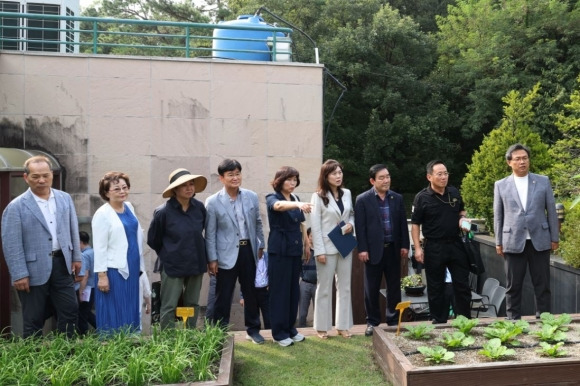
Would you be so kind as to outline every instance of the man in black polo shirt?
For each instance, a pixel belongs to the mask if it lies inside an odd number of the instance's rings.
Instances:
[[[463,201],[457,189],[447,185],[449,177],[445,164],[438,159],[427,163],[427,178],[430,183],[428,187],[419,192],[415,197],[411,219],[412,225],[411,235],[415,246],[415,259],[420,263],[424,263],[426,271],[428,297],[431,316],[434,324],[447,322],[449,311],[445,305],[445,281],[446,267],[451,272],[455,301],[454,313],[470,318],[470,307],[471,293],[469,285],[469,264],[459,236],[461,223],[466,214]],[[423,246],[420,241],[421,229],[424,237]]]

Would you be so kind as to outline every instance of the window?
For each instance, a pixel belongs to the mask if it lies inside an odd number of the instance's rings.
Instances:
[[[18,39],[19,35],[19,30],[15,28],[9,28],[12,27],[18,27],[18,18],[1,17],[0,20],[0,39]],[[19,3],[15,2],[4,1],[0,1],[0,12],[12,12],[19,13]],[[0,40],[0,49],[9,50],[18,50],[18,42],[14,41],[8,41]]]
[[[74,51],[74,44],[70,44],[70,42],[74,42],[75,34],[73,31],[75,28],[75,22],[72,20],[66,20],[65,29],[66,29],[66,33],[65,40],[67,43],[65,48],[65,52],[69,53],[73,53]],[[73,11],[67,7],[66,10],[66,16],[75,16]]]
[[[28,37],[27,50],[32,51],[42,51],[59,52],[59,45],[56,43],[50,43],[51,41],[55,42],[59,41],[59,20],[33,19],[28,19]],[[60,5],[44,4],[39,4],[29,3],[27,6],[27,13],[34,14],[55,15],[59,15],[60,11]]]

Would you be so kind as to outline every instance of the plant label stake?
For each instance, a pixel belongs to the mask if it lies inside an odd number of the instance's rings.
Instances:
[[[177,307],[176,310],[176,315],[177,317],[181,317],[183,320],[183,325],[184,330],[186,328],[186,324],[188,317],[193,317],[194,315],[194,308],[192,307]]]
[[[401,322],[404,310],[410,307],[411,302],[409,301],[405,301],[407,302],[401,302],[397,304],[396,309],[400,311],[399,315],[399,319],[398,324],[396,335],[398,336],[400,332],[400,330]]]

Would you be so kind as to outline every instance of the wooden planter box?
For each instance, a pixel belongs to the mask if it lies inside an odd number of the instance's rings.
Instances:
[[[495,386],[510,385],[575,385],[580,384],[580,358],[548,359],[529,362],[507,361],[479,364],[466,366],[462,365],[434,365],[423,367],[415,367],[411,363],[388,336],[384,329],[375,328],[373,336],[374,357],[377,363],[381,368],[387,380],[395,386],[467,385],[491,385]]]
[[[207,381],[187,383],[178,385],[205,386],[224,386],[233,384],[233,374],[234,352],[234,336],[230,334],[227,338],[223,348],[220,363],[218,378],[214,381]]]

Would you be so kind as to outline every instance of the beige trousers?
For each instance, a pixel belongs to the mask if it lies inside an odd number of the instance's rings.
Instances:
[[[326,254],[326,264],[322,264],[316,261],[318,282],[315,299],[314,320],[314,329],[318,331],[329,331],[332,327],[332,297],[333,279],[336,279],[336,329],[341,330],[349,330],[353,325],[351,294],[352,253],[344,258],[339,254]]]

